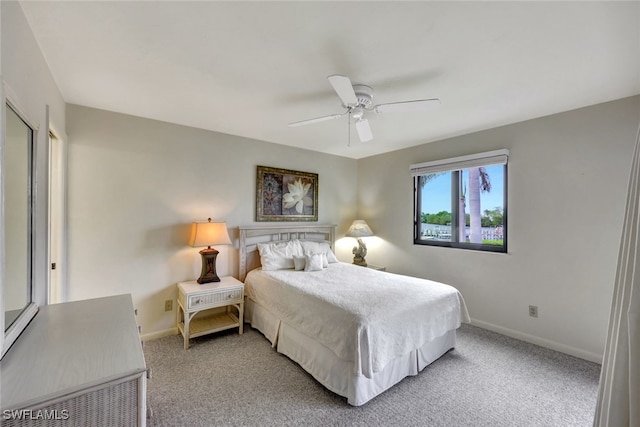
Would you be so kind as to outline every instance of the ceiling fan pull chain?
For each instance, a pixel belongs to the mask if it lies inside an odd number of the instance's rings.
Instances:
[[[350,143],[351,127],[351,109],[349,109],[348,120],[348,147],[350,147]]]

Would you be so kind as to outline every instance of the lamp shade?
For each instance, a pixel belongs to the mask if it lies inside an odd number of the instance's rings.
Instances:
[[[347,232],[345,236],[348,237],[357,237],[355,238],[374,236],[373,232],[366,222],[367,221],[361,220],[354,220]]]
[[[227,229],[226,222],[211,222],[210,217],[207,222],[195,222],[192,224],[191,237],[190,235],[189,245],[193,247],[199,247],[217,245],[230,245],[231,241]]]

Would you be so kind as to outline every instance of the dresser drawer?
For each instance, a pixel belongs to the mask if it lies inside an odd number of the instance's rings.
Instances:
[[[187,302],[187,309],[189,310],[210,305],[220,305],[225,303],[238,302],[242,302],[243,298],[243,288],[238,288],[236,289],[226,289],[219,292],[192,295],[188,295]]]

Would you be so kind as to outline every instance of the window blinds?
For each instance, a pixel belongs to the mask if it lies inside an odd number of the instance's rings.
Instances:
[[[507,164],[509,151],[505,149],[463,156],[452,158],[433,161],[410,165],[410,170],[412,177],[428,174],[446,171],[466,169],[476,167],[495,165],[503,165]]]

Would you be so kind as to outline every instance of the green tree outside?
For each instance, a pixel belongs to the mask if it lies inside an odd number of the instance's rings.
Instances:
[[[502,208],[496,207],[495,209],[489,210],[485,210],[481,218],[481,223],[482,227],[492,227],[494,228],[503,225],[503,217],[504,219]],[[450,212],[444,211],[440,211],[440,212],[433,214],[423,212],[421,215],[421,219],[422,223],[440,225],[451,225],[452,216]],[[465,222],[466,226],[470,226],[470,214],[465,214]]]

